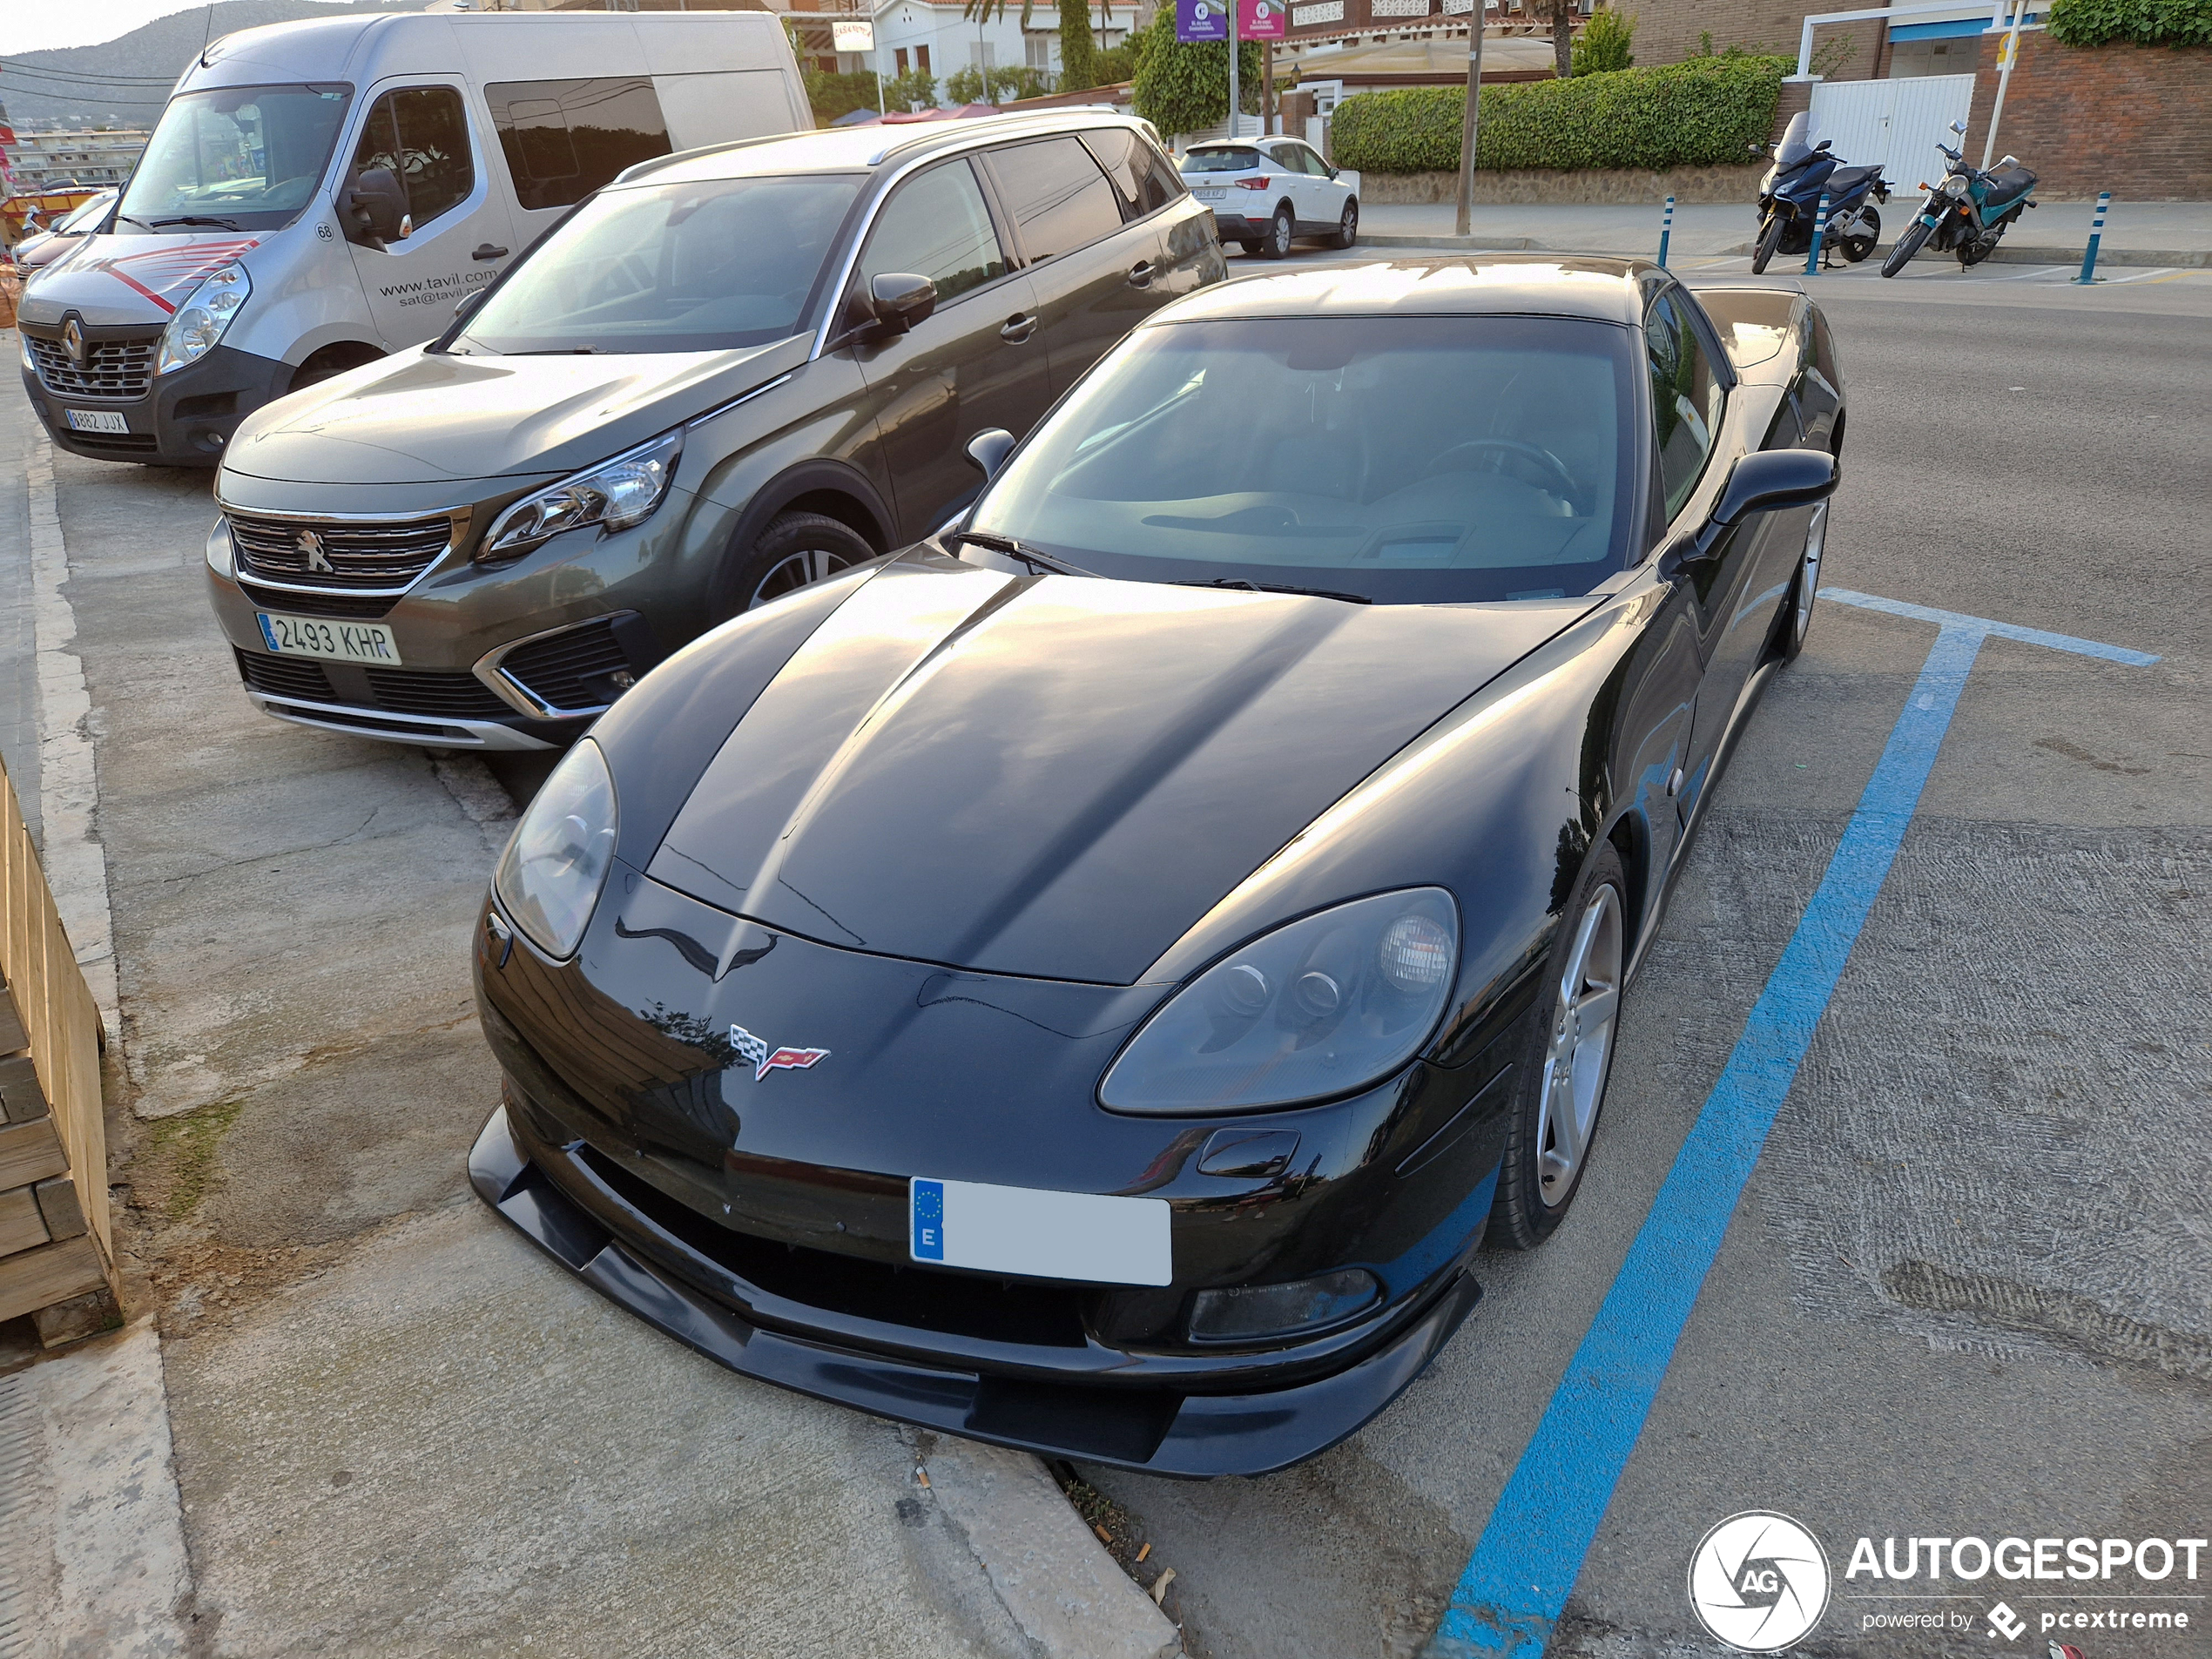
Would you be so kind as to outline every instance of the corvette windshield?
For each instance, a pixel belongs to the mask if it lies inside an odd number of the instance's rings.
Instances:
[[[827,259],[863,180],[858,176],[823,175],[737,179],[606,190],[565,219],[490,296],[467,325],[467,344],[499,353],[559,352],[664,353],[728,349],[763,345],[799,331],[810,315]]]
[[[331,84],[222,88],[180,94],[171,99],[125,189],[116,229],[122,233],[186,234],[212,229],[266,230],[288,224],[313,199],[330,157],[351,97],[350,86]]]
[[[1053,415],[980,501],[971,525],[1104,576],[1126,579],[1304,587],[1390,603],[1448,603],[1581,595],[1622,567],[1634,475],[1629,333],[1603,322],[1511,316],[1420,316],[1202,321],[1152,327],[1134,334]]]

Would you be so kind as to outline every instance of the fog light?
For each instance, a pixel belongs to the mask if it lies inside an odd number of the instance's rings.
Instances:
[[[1289,1284],[1201,1291],[1196,1298],[1190,1325],[1191,1339],[1198,1341],[1231,1341],[1285,1335],[1339,1323],[1369,1308],[1380,1298],[1380,1287],[1373,1275],[1363,1269],[1351,1268]]]

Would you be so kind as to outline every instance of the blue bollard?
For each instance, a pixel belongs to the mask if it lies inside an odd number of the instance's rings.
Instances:
[[[1830,210],[1830,196],[1824,190],[1819,199],[1815,226],[1804,273],[1809,275],[1817,273],[1823,243]]]
[[[2101,192],[2097,199],[2091,232],[2080,275],[2073,281],[2077,284],[2088,284],[2101,279],[2094,278],[2094,271],[2106,217],[2111,198],[2110,192]]]
[[[1669,194],[1665,199],[1662,231],[1656,263],[1662,268],[1666,266],[1672,221],[1676,198]]]

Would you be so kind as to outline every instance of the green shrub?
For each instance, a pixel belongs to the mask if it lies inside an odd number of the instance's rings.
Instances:
[[[1084,90],[1103,84],[1099,71],[1099,52],[1091,28],[1088,0],[1059,0],[1058,8],[1061,59],[1060,90],[1066,91]]]
[[[2212,46],[2212,0],[2051,0],[2047,21],[2051,38],[2068,46],[2088,47],[2115,42],[2150,44]]]
[[[1635,14],[1623,14],[1615,6],[1594,12],[1582,33],[1575,37],[1572,49],[1572,68],[1574,76],[1618,71],[1631,67],[1633,62],[1632,38],[1635,24]]]
[[[944,83],[947,103],[954,106],[979,103],[1001,105],[1024,98],[1042,96],[1053,90],[1050,78],[1043,71],[1024,66],[995,66],[984,71],[971,64],[954,72]]]
[[[1228,105],[1228,55],[1226,43],[1184,44],[1176,40],[1176,7],[1162,3],[1145,36],[1134,79],[1134,111],[1167,136],[1197,132],[1226,121]],[[1257,43],[1239,43],[1240,101],[1244,113],[1257,113],[1260,106],[1262,49]]]
[[[873,71],[862,71],[846,74],[827,72],[811,68],[805,71],[803,78],[810,105],[819,125],[826,125],[855,109],[875,110],[878,106],[877,77]]]
[[[1795,61],[1780,57],[1697,57],[1683,63],[1568,79],[1485,86],[1482,90],[1476,165],[1482,169],[1667,168],[1746,163],[1751,148],[1770,137],[1783,77],[1793,71]],[[1357,95],[1338,105],[1332,131],[1334,158],[1340,166],[1393,173],[1458,170],[1465,109],[1464,88],[1415,88]]]
[[[917,67],[895,77],[884,84],[885,105],[887,110],[910,113],[937,107],[937,84],[934,77],[928,70]]]

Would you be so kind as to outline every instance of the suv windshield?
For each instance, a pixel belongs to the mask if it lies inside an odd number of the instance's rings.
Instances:
[[[308,205],[326,169],[352,93],[346,84],[225,87],[172,97],[129,181],[119,209],[118,231],[185,233],[206,229],[266,230],[286,225]]]
[[[1239,172],[1255,169],[1262,165],[1260,155],[1256,149],[1246,147],[1229,147],[1191,151],[1183,160],[1181,171],[1186,174]]]
[[[1446,603],[1581,595],[1622,567],[1635,475],[1631,334],[1601,322],[1512,315],[1207,320],[1139,329],[1047,420],[979,502],[972,525],[1103,576],[1134,580],[1308,588],[1388,603]]]
[[[488,299],[465,326],[465,346],[502,354],[577,352],[646,353],[717,350],[762,345],[800,331],[816,309],[828,259],[863,182],[860,175],[813,175],[698,181],[606,191],[589,201],[550,233]]]

